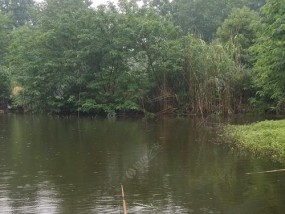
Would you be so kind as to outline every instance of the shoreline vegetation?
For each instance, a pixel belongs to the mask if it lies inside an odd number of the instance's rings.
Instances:
[[[285,19],[285,7],[284,0],[217,0],[213,2],[205,0],[180,0],[166,1],[149,0],[139,5],[136,0],[120,0],[118,5],[110,4],[93,7],[91,1],[79,0],[45,0],[40,3],[30,0],[23,0],[6,1],[0,0],[0,110],[7,108],[21,112],[56,114],[101,115],[111,118],[123,115],[163,115],[167,114],[180,116],[199,115],[203,117],[209,115],[224,115],[257,111],[281,114],[285,112],[284,39],[285,28],[281,21]],[[222,14],[219,8],[223,8]]]
[[[243,125],[227,125],[224,130],[225,135],[228,141],[233,142],[235,147],[240,151],[254,156],[261,157],[269,158],[273,160],[278,162],[285,163],[285,119],[280,120],[268,120],[251,124]]]

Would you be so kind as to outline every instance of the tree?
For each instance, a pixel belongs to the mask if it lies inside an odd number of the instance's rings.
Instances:
[[[174,20],[177,25],[181,26],[185,33],[193,33],[203,36],[201,37],[207,41],[211,41],[213,39],[218,27],[222,24],[224,20],[231,12],[233,8],[241,8],[244,6],[252,6],[257,5],[261,6],[263,3],[258,0],[217,0],[213,1],[203,0],[174,0],[172,2],[174,10],[173,14]]]
[[[27,23],[31,22],[31,10],[34,5],[34,1],[32,0],[0,0],[0,11],[8,15],[10,15],[14,26],[17,27],[21,26]]]
[[[70,108],[70,111],[74,111],[75,99],[69,99],[68,91],[74,85],[74,81],[79,81],[78,75],[82,70],[84,66],[77,54],[79,50],[78,41],[79,30],[81,29],[79,22],[83,22],[83,28],[86,28],[83,15],[88,8],[84,1],[67,1],[47,0],[37,9],[40,11],[35,18],[37,25],[27,25],[13,31],[12,36],[12,42],[10,46],[10,58],[11,69],[17,81],[23,88],[20,95],[25,99],[16,99],[21,102],[17,104],[24,106],[26,110],[38,110],[56,112],[63,111]],[[69,101],[63,102],[64,97]]]
[[[264,31],[260,32],[259,37],[256,43],[252,48],[253,53],[256,60],[254,66],[255,71],[254,77],[256,86],[259,88],[258,94],[265,102],[273,104],[274,107],[279,106],[284,113],[285,105],[285,62],[284,58],[285,36],[285,0],[269,0],[262,10],[263,19],[262,20],[265,25]]]
[[[253,11],[246,7],[240,8],[233,9],[232,13],[228,17],[224,22],[221,27],[218,28],[217,33],[217,37],[221,42],[225,43],[229,42],[233,42],[237,48],[237,60],[244,65],[249,66],[250,64],[250,58],[248,54],[249,48],[253,45],[256,40],[258,32],[262,30],[262,26],[260,18],[257,12]]]
[[[7,44],[9,40],[9,34],[11,30],[11,23],[9,17],[1,13],[0,14],[0,102],[5,104],[8,100],[10,95],[10,80],[9,76],[7,72],[6,60],[7,54]]]
[[[176,6],[170,2],[172,1],[168,0],[150,0],[149,2],[149,6],[153,8],[159,12],[162,16],[168,16],[173,14],[174,12],[174,8],[175,10],[174,6]],[[145,2],[147,2],[146,0]]]
[[[0,65],[3,65],[5,57],[6,57],[7,51],[7,45],[9,37],[9,33],[10,33],[12,29],[11,22],[8,16],[0,12],[0,56],[1,62],[0,60]]]
[[[32,25],[24,25],[14,30],[11,35],[11,41],[9,47],[9,69],[15,78],[15,82],[22,87],[22,91],[14,98],[14,102],[28,111],[40,111],[54,113],[103,113],[112,117],[121,112],[141,112],[146,111],[167,113],[179,108],[198,113],[227,112],[234,110],[233,106],[236,102],[235,87],[239,81],[236,74],[241,70],[239,65],[234,60],[227,46],[216,43],[208,44],[204,41],[193,36],[182,37],[181,28],[174,25],[171,16],[165,15],[157,8],[152,8],[149,3],[139,7],[135,0],[119,0],[119,8],[111,4],[92,9],[89,1],[79,0],[45,0],[35,11]]]
[[[0,105],[2,102],[2,104],[6,103],[9,99],[10,95],[10,80],[8,75],[1,67],[0,69]]]
[[[252,1],[248,1],[246,5],[247,6],[251,9],[255,11],[258,11],[259,12],[262,7],[266,4],[266,0],[250,0]]]
[[[115,111],[126,110],[138,110],[141,87],[144,83],[145,75],[142,71],[137,71],[139,64],[135,62],[133,56],[137,48],[135,40],[129,40],[125,37],[130,30],[124,14],[119,13],[114,7],[103,6],[95,11],[89,8],[85,1],[74,1],[74,5],[69,1],[64,2],[60,1],[50,0],[42,4],[36,26],[25,26],[13,32],[13,41],[10,47],[10,62],[17,80],[23,87],[24,100],[20,100],[22,105],[28,110],[39,110],[55,112],[73,112],[77,111],[88,112],[104,112],[112,116]],[[136,35],[135,31],[130,34]],[[123,25],[121,21],[126,21]]]

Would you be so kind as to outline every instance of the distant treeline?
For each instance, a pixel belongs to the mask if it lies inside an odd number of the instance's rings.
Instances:
[[[285,0],[217,0],[213,1],[203,0],[148,0],[138,4],[136,0],[120,0],[118,5],[109,4],[93,8],[89,0],[46,0],[40,4],[30,0],[0,0],[0,100],[2,104],[9,103],[10,109],[20,109],[26,112],[103,114],[113,117],[120,113],[172,113],[180,115],[195,114],[224,114],[251,111],[257,109],[264,111],[285,112]]]

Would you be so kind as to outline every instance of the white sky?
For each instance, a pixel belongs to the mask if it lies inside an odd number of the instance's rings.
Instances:
[[[95,7],[101,4],[106,4],[108,2],[112,2],[116,3],[119,1],[117,0],[92,0],[93,4],[94,7],[95,5]],[[44,0],[34,0],[37,2],[41,2]]]
[[[119,1],[117,0],[91,0],[93,1],[93,5],[96,6],[100,5],[101,4],[106,4],[108,2],[112,2],[116,3]]]

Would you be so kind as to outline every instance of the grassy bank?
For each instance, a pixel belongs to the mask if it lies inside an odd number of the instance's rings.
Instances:
[[[235,142],[235,144],[240,150],[248,152],[256,156],[269,157],[280,162],[285,162],[285,120],[280,120],[278,121],[265,121],[247,125],[229,125],[225,127],[225,131],[226,135],[231,141]]]

